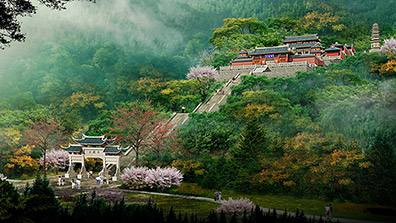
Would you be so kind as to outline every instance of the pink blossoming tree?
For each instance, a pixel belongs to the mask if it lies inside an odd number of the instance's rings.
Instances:
[[[173,186],[180,186],[183,179],[183,175],[177,168],[171,167],[166,167],[164,168],[158,167],[154,169],[150,169],[146,167],[131,167],[124,170],[123,174],[121,175],[121,179],[126,182],[130,183],[133,185],[146,185],[151,188],[158,189],[156,190],[162,191],[167,188],[171,188]]]
[[[208,95],[210,88],[212,84],[218,76],[219,75],[217,71],[214,67],[210,66],[199,66],[195,67],[191,67],[189,70],[189,73],[186,75],[188,79],[193,79],[197,80],[198,84],[199,93],[201,96],[201,102],[205,101],[205,100]]]
[[[178,186],[180,186],[183,179],[183,176],[181,172],[177,169],[173,167],[169,167],[163,168],[158,167],[155,169],[150,169],[148,170],[147,175],[145,179],[146,184],[151,188],[154,188],[160,191],[162,191],[167,188],[171,188],[173,185]]]
[[[133,167],[132,165],[132,167],[124,169],[122,176],[121,174],[121,179],[126,182],[127,182],[133,185],[141,185],[145,183],[146,175],[147,177],[148,168],[146,167]]]
[[[249,199],[245,198],[235,199],[229,198],[228,200],[224,200],[220,201],[221,205],[221,206],[216,209],[219,213],[223,211],[223,212],[227,213],[242,212],[247,211],[251,211],[255,206]]]
[[[65,169],[69,164],[69,155],[67,151],[61,150],[51,149],[53,150],[48,151],[46,155],[46,165],[51,167],[56,168],[56,172],[58,172],[59,169]],[[39,161],[42,166],[44,163],[44,158],[39,158],[41,159]]]
[[[381,52],[386,53],[396,54],[396,39],[395,39],[392,37],[389,39],[384,40],[384,43],[382,47],[381,48]]]

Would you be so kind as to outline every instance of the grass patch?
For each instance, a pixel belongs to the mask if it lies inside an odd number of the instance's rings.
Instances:
[[[295,212],[297,209],[302,210],[307,214],[318,216],[325,216],[325,206],[329,203],[328,201],[302,198],[292,197],[294,196],[276,195],[257,195],[238,193],[233,191],[223,190],[222,193],[222,199],[228,199],[229,197],[236,198],[248,198],[257,205],[268,208],[274,208],[278,210],[284,210],[286,209],[291,212]],[[379,214],[370,213],[370,208],[381,209],[388,209],[396,211],[396,207],[391,207],[366,204],[356,204],[348,202],[332,202],[333,210],[333,217],[340,218],[363,220],[395,222],[394,216],[378,215]],[[213,198],[215,190],[204,189],[192,183],[184,183],[178,188],[172,189],[169,193],[199,196]]]
[[[191,214],[196,214],[200,218],[207,218],[210,212],[219,206],[219,204],[211,202],[175,197],[166,196],[160,195],[155,195],[141,194],[137,192],[128,192],[126,198],[126,203],[136,203],[147,202],[149,198],[159,207],[163,209],[165,214],[168,214],[172,206],[176,214],[177,215],[182,214],[182,216],[187,215],[189,218]]]

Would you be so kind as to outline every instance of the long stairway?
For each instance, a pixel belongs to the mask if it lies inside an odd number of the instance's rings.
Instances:
[[[214,112],[219,110],[220,105],[222,105],[226,104],[227,98],[231,93],[231,88],[234,86],[238,85],[241,81],[241,76],[242,75],[238,74],[231,79],[219,90],[213,95],[205,102],[198,105],[197,107],[192,113]],[[177,113],[170,119],[170,123],[174,125],[172,129],[177,128],[184,124],[188,121],[189,113]]]
[[[228,81],[226,85],[222,88],[215,94],[205,103],[200,106],[196,111],[197,113],[210,112],[218,111],[220,106],[226,104],[227,97],[231,94],[232,87],[239,84],[241,81],[241,75],[238,74],[232,79]]]
[[[170,123],[173,124],[173,129],[179,127],[179,126],[184,124],[187,121],[189,113],[177,113],[170,119]]]

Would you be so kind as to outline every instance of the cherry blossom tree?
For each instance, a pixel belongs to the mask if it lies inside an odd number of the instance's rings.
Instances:
[[[181,144],[181,138],[178,138],[178,132],[173,129],[174,125],[175,124],[172,124],[168,121],[163,121],[165,122],[160,122],[151,133],[150,136],[148,145],[151,150],[155,153],[157,157],[157,161],[161,160],[160,159],[160,153],[169,149],[174,149],[178,148]]]
[[[57,150],[53,149],[46,153],[46,165],[51,167],[56,168],[57,172],[56,170],[57,173],[59,169],[65,169],[67,166],[68,168],[69,160],[69,153],[63,150]],[[43,165],[44,163],[44,158],[40,158],[40,164]]]
[[[132,165],[132,167],[124,169],[122,176],[121,174],[121,179],[126,182],[130,183],[133,185],[141,185],[145,183],[146,175],[147,177],[148,168],[146,167],[133,167]]]
[[[216,209],[219,213],[223,211],[223,212],[227,213],[244,212],[245,210],[248,211],[252,210],[255,206],[253,203],[253,202],[246,198],[234,199],[230,198],[227,200],[220,200],[221,206]]]
[[[189,73],[185,76],[189,79],[196,79],[198,83],[199,94],[201,95],[201,102],[205,101],[206,98],[210,89],[211,85],[219,75],[217,71],[214,67],[210,66],[198,66],[196,67],[192,67],[189,69]]]
[[[117,138],[118,143],[124,146],[131,146],[135,153],[135,160],[137,166],[139,162],[139,152],[141,148],[146,146],[149,144],[148,140],[150,135],[153,130],[163,119],[160,114],[150,103],[150,101],[143,101],[145,102],[135,101],[137,102],[123,104],[122,106],[116,107],[116,110],[112,112],[110,121],[113,123],[113,127],[109,128],[114,134]]]
[[[47,160],[46,162],[47,154],[47,149],[52,148],[59,147],[63,143],[64,143],[66,139],[63,135],[63,128],[55,120],[51,119],[42,119],[37,121],[36,121],[30,125],[28,129],[24,133],[24,137],[23,141],[28,145],[32,145],[41,150],[43,154],[44,159],[43,157],[44,176],[46,176],[47,166]]]
[[[392,37],[389,39],[384,40],[384,43],[382,47],[381,46],[381,51],[384,53],[390,53],[395,54],[396,52],[396,39],[395,39]]]
[[[177,169],[173,167],[169,167],[163,168],[158,167],[155,169],[149,169],[147,173],[147,175],[145,179],[145,182],[150,188],[154,188],[160,190],[158,191],[162,191],[166,188],[171,188],[173,185],[180,186],[183,179],[183,174]]]

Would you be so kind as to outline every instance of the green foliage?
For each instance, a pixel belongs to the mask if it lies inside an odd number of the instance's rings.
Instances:
[[[57,219],[58,215],[61,211],[61,207],[59,201],[55,197],[54,191],[52,189],[49,185],[49,180],[45,178],[40,178],[38,175],[37,177],[32,186],[32,187],[27,186],[25,189],[24,196],[25,209],[24,211],[25,216],[34,221],[47,222],[51,222]]]
[[[23,204],[21,203],[20,202],[20,196],[18,192],[12,185],[12,184],[7,181],[0,180],[0,220],[3,222],[16,222],[19,217],[20,219],[21,212],[23,208]]]
[[[221,115],[217,113],[204,113],[202,114],[192,114],[191,119],[187,125],[181,129],[181,137],[184,143],[182,153],[186,156],[194,157],[195,156],[202,157],[214,154],[220,155],[221,154],[225,154],[229,149],[233,147],[236,142],[238,135],[239,124],[229,119],[225,118]]]
[[[213,34],[209,41],[220,50],[229,50],[236,51],[242,49],[249,49],[253,48],[257,46],[271,46],[276,45],[280,43],[280,35],[275,35],[271,33],[266,23],[255,18],[229,18],[224,20],[224,24],[221,28],[217,28],[213,30]],[[275,30],[271,30],[272,32]]]
[[[396,168],[396,154],[393,146],[393,149],[388,142],[388,137],[379,134],[375,139],[372,146],[367,149],[367,159],[371,164],[370,168],[364,171],[363,177],[364,183],[362,182],[365,194],[367,194],[374,202],[383,204],[394,205],[396,204],[396,201],[393,199],[396,195],[396,178],[395,174]]]

